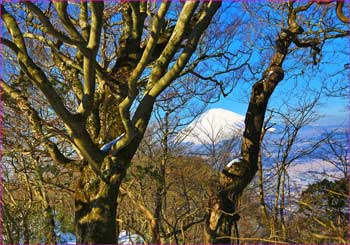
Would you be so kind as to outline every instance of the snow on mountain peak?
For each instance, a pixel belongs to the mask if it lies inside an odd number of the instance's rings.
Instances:
[[[184,129],[180,133],[180,137],[183,138],[183,142],[198,144],[204,144],[217,143],[221,141],[231,139],[235,135],[241,134],[244,128],[244,116],[238,114],[231,111],[219,108],[213,108],[215,109],[210,109],[201,115]]]

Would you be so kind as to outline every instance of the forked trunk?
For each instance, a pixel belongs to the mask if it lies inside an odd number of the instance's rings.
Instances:
[[[81,175],[76,187],[75,204],[75,226],[77,241],[78,244],[117,244],[116,214],[118,190],[121,182],[121,174],[120,174],[108,179],[115,179],[112,182],[95,174],[87,165],[82,171]]]
[[[212,209],[210,218],[207,219],[205,236],[204,243],[207,244],[229,244],[233,243],[232,228],[234,224],[237,220],[237,218],[234,218],[234,203],[228,200],[224,201],[219,199],[214,198],[210,201],[218,203],[213,205],[213,209]],[[220,202],[224,202],[221,204],[220,206]]]
[[[204,242],[207,244],[226,244],[239,243],[239,235],[237,223],[240,217],[238,213],[238,204],[242,189],[249,183],[256,173],[256,168],[247,168],[243,165],[248,164],[243,160],[240,162],[236,162],[233,168],[226,168],[222,171],[218,188],[221,191],[213,194],[209,201],[209,211],[206,218]]]

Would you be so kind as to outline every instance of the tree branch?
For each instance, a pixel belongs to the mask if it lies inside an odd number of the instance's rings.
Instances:
[[[3,90],[10,98],[17,102],[17,104],[22,111],[28,115],[29,121],[34,132],[39,136],[38,140],[41,140],[44,145],[47,149],[52,159],[57,163],[66,165],[72,163],[74,160],[68,158],[63,155],[58,148],[56,144],[55,144],[45,137],[42,129],[43,121],[39,116],[37,112],[29,103],[27,99],[21,93],[21,92],[13,88],[6,83],[2,80],[1,82]]]
[[[83,116],[85,119],[89,114],[93,106],[93,98],[95,90],[96,78],[96,57],[98,50],[100,42],[101,33],[102,27],[104,2],[91,2],[91,27],[88,44],[87,45],[87,49],[91,51],[87,57],[84,53],[83,64],[83,72],[84,82],[83,93],[84,91],[82,102],[79,106],[78,110]]]
[[[157,41],[159,37],[159,31],[161,27],[164,20],[165,15],[167,12],[170,5],[170,2],[167,1],[162,3],[157,14],[154,18],[151,31],[151,35],[149,40],[140,60],[128,79],[128,95],[122,102],[119,109],[124,128],[126,133],[125,137],[112,148],[112,154],[116,154],[119,150],[129,144],[135,135],[134,127],[130,119],[129,111],[132,104],[136,96],[137,90],[137,82],[145,68],[150,58],[155,47]]]
[[[54,1],[53,4],[54,4],[57,11],[59,17],[62,23],[68,32],[73,38],[75,40],[80,41],[84,41],[83,37],[80,34],[76,29],[71,21],[71,20],[67,12],[68,2],[66,1]]]
[[[166,87],[170,85],[171,81],[177,78],[177,77],[186,65],[197,46],[199,40],[202,34],[208,26],[212,18],[218,9],[221,5],[221,2],[210,2],[209,4],[202,13],[194,27],[194,28],[189,38],[183,51],[171,69],[153,85],[149,92],[149,96],[157,97]],[[151,74],[150,81],[151,85],[154,82],[155,76]],[[185,27],[181,25],[179,27],[180,30],[185,31],[185,30],[181,28]],[[178,30],[176,25],[174,32],[175,34]],[[159,67],[153,69],[156,69],[159,73]],[[172,38],[169,41],[170,44],[172,42]],[[166,52],[167,48],[166,46],[165,50]],[[160,59],[163,57],[161,55]],[[181,21],[181,14],[180,19]]]
[[[336,13],[339,19],[344,23],[350,23],[350,18],[345,16],[343,12],[343,8],[345,1],[337,1],[336,8]]]
[[[195,1],[190,1],[185,3],[183,7],[177,22],[170,38],[160,56],[155,62],[152,69],[148,84],[148,88],[153,88],[155,83],[163,76],[168,66],[175,54],[177,50],[185,35],[185,33],[189,26],[190,21],[199,2]],[[157,96],[151,95],[155,97]]]
[[[31,78],[44,94],[53,108],[66,124],[71,126],[73,120],[74,120],[73,116],[65,107],[61,99],[55,90],[52,86],[44,73],[32,60],[27,54],[25,48],[24,52],[14,43],[4,38],[1,38],[1,42],[12,50],[17,56],[20,65],[27,75]],[[22,34],[18,31],[20,30],[12,27],[8,26],[11,31],[9,32],[14,32],[13,36],[14,35],[18,35],[22,37],[19,39],[23,39]],[[3,19],[7,18],[6,13],[5,15],[3,11]],[[22,46],[20,41],[18,41],[19,45]],[[6,20],[4,20],[5,24],[8,24]],[[18,37],[13,39],[15,40],[19,38]]]
[[[214,15],[221,4],[221,2],[211,2],[203,12],[197,22],[184,50],[170,71],[170,75],[165,75],[159,80],[160,76],[165,72],[161,70],[166,68],[173,54],[171,50],[175,47],[165,48],[158,60],[156,61],[152,72],[154,81],[149,83],[150,88],[144,95],[136,111],[132,120],[132,123],[137,131],[137,137],[130,144],[130,149],[127,150],[131,153],[136,151],[136,147],[142,138],[148,124],[156,97],[171,83],[171,79],[175,79],[184,67],[195,49],[200,37],[209,24],[211,19]],[[180,43],[183,36],[180,31],[185,31],[185,25],[189,22],[188,15],[193,14],[196,4],[194,3],[186,2],[179,19],[174,30],[174,33],[167,44],[171,47],[170,42],[175,45]]]
[[[87,1],[81,1],[80,3],[80,7],[79,24],[82,31],[82,36],[87,43],[88,41],[90,30],[90,26],[88,22],[88,10]]]
[[[79,153],[91,163],[95,171],[99,173],[99,166],[103,159],[103,155],[92,141],[84,126],[85,125],[78,116],[71,114],[64,105],[61,98],[57,93],[44,73],[33,61],[29,56],[24,41],[23,36],[13,16],[6,11],[2,4],[1,6],[2,14],[2,18],[13,39],[14,43],[4,38],[1,39],[2,43],[7,46],[16,54],[19,64],[23,70],[35,85],[39,87],[58,116],[62,119],[66,126],[69,134],[72,138],[79,151]]]
[[[47,32],[48,33],[65,43],[73,45],[77,45],[77,44],[81,45],[83,43],[80,43],[76,40],[74,40],[70,38],[63,33],[59,31],[57,31],[51,23],[48,17],[33,3],[29,1],[25,1],[23,2],[22,2],[28,9],[38,17],[42,24],[45,28]]]

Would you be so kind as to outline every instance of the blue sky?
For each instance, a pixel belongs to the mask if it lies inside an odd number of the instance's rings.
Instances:
[[[349,98],[332,98],[330,99],[325,99],[325,101],[322,105],[318,110],[319,113],[323,115],[318,121],[317,123],[321,125],[343,125],[349,123]],[[234,94],[232,94],[226,98],[222,98],[219,102],[209,105],[208,109],[209,108],[221,108],[235,112],[239,114],[244,115],[246,112],[249,103],[244,103],[237,101],[237,98],[234,98]],[[271,106],[275,104],[272,98],[269,105]]]
[[[320,100],[320,104],[317,108],[319,113],[323,117],[319,119],[317,123],[323,125],[339,125],[349,124],[349,96],[345,97],[329,97],[323,96]],[[226,98],[222,97],[219,102],[210,104],[208,108],[221,108],[236,112],[237,113],[243,115],[245,114],[248,107],[248,102],[242,102],[244,96],[242,92],[243,88],[235,88],[235,90],[228,96]],[[283,81],[279,86],[283,88],[275,90],[274,95],[270,100],[269,108],[273,107],[278,108],[281,101],[277,98],[279,90],[283,90],[284,88],[291,89],[292,86],[287,81]],[[347,93],[350,94],[349,89],[348,89]],[[246,100],[249,98],[245,98]],[[295,98],[296,100],[299,98]]]
[[[326,41],[322,48],[322,56],[318,65],[306,64],[302,63],[296,65],[295,62],[300,62],[299,60],[293,59],[290,54],[282,68],[286,68],[284,80],[279,84],[269,102],[269,108],[281,108],[286,103],[296,104],[307,97],[311,97],[316,94],[322,91],[320,98],[319,104],[316,108],[319,114],[324,116],[316,123],[324,125],[349,125],[349,99],[350,93],[349,89],[350,77],[350,71],[349,67],[350,59],[350,38],[345,38]],[[219,102],[209,105],[209,108],[223,108],[244,115],[247,110],[251,87],[252,83],[239,83],[227,98],[221,97]],[[341,97],[330,96],[326,96],[324,86],[330,87],[334,86],[336,87],[341,86],[346,88]],[[298,53],[304,62],[312,59],[309,50],[307,49]],[[260,53],[256,53],[251,60],[252,64],[260,59]],[[290,72],[289,69],[295,66],[298,66]],[[275,34],[271,33],[272,39],[274,39]]]
[[[349,96],[339,97],[330,97],[323,95],[321,95],[320,101],[318,106],[316,107],[319,114],[323,115],[318,122],[319,124],[326,125],[344,124],[349,122],[349,100],[350,92],[348,87],[346,92]],[[240,114],[245,115],[248,105],[248,98],[251,86],[237,86],[230,95],[225,98],[223,97],[216,103],[209,105],[209,108],[221,108],[233,111]],[[303,90],[302,86],[295,88],[293,82],[287,80],[283,80],[275,91],[269,102],[269,108],[279,108],[284,102],[278,97],[282,94],[283,95],[289,91],[294,89],[300,93],[300,97],[294,97],[294,102],[299,100],[306,94],[301,90]],[[313,84],[316,89],[321,89],[321,82],[316,79]],[[347,81],[343,81],[349,84],[350,80],[350,72],[348,69],[347,74]],[[300,81],[301,83],[304,81]]]

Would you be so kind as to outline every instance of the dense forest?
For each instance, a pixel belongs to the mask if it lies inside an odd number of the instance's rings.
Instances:
[[[257,244],[350,243],[349,121],[339,120],[349,117],[346,99],[349,93],[349,2],[328,0],[310,1],[71,1],[5,1],[1,3],[1,36],[2,164],[1,168],[2,194],[1,202],[2,244]],[[235,100],[245,105],[245,115],[234,114]],[[326,102],[343,111],[339,117],[332,117]],[[230,99],[226,109],[210,109],[226,98]]]

